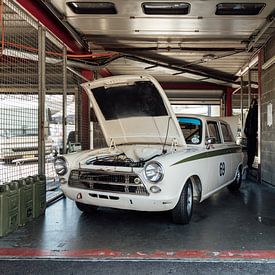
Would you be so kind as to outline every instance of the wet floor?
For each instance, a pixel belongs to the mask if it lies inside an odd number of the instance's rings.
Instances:
[[[252,184],[249,182],[244,182],[240,191],[242,198],[244,204],[255,217],[258,222],[268,226],[275,226],[275,188],[268,185],[262,184],[263,185],[257,184]]]
[[[63,199],[48,207],[45,215],[13,233],[0,239],[0,248],[31,248],[46,249],[51,251],[89,249],[108,249],[116,251],[129,252],[142,251],[146,252],[159,251],[190,250],[208,250],[213,251],[236,250],[275,250],[275,188],[269,186],[248,181],[243,181],[241,191],[234,193],[229,192],[226,188],[200,204],[196,204],[191,223],[185,226],[173,224],[169,212],[151,213],[99,208],[97,212],[91,215],[83,214],[75,207],[74,202],[67,199]]]

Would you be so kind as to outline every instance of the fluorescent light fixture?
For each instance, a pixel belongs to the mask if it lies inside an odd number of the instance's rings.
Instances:
[[[68,2],[66,3],[68,6],[74,13],[79,14],[117,14],[117,11],[115,6],[114,3],[110,2],[79,2],[73,1],[75,2]]]
[[[249,69],[255,66],[258,62],[258,55],[256,55],[256,57],[255,55],[253,59],[252,59],[236,73],[236,76],[241,76],[245,74]]]
[[[146,2],[142,3],[142,8],[144,13],[150,15],[185,15],[189,13],[190,8],[190,4],[185,2]]]
[[[262,65],[262,69],[265,70],[272,66],[274,63],[275,65],[275,56],[274,56],[271,58],[266,62]]]
[[[203,62],[206,62],[214,60],[216,57],[214,54],[207,54],[203,56],[202,59]]]
[[[215,14],[218,15],[257,15],[262,11],[266,4],[264,3],[221,3],[216,5],[216,10]]]

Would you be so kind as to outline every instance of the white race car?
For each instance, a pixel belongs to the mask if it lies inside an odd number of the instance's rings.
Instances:
[[[91,102],[101,126],[109,148],[79,152],[58,157],[55,161],[55,170],[60,177],[61,187],[67,197],[75,201],[79,209],[86,212],[94,211],[98,207],[107,207],[145,211],[164,211],[171,210],[174,223],[187,224],[191,220],[194,199],[200,202],[225,186],[232,190],[237,190],[241,184],[243,165],[243,154],[240,146],[236,145],[229,126],[226,122],[215,118],[199,116],[183,116],[176,117],[163,90],[157,81],[151,76],[144,75],[140,76],[118,76],[101,79],[83,84]]]

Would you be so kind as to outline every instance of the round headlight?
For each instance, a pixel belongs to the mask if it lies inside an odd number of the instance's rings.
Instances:
[[[148,180],[155,183],[159,181],[163,178],[164,174],[164,172],[162,166],[157,162],[149,162],[145,167],[145,176],[147,179]]]
[[[66,174],[68,170],[67,160],[66,162],[65,158],[61,157],[57,157],[55,160],[54,164],[55,170],[57,174],[57,175],[62,176]]]

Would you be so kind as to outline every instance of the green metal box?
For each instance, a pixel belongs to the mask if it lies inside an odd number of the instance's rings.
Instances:
[[[43,175],[35,175],[37,176],[33,176],[33,217],[36,218],[44,214],[46,207],[46,177]]]
[[[7,218],[8,220],[7,202],[7,197],[9,190],[8,185],[6,184],[0,186],[0,235],[1,237],[7,234],[8,232],[8,225]]]
[[[11,182],[11,183],[3,185],[0,188],[0,236],[3,236],[17,229],[19,220],[19,189],[18,182]]]
[[[18,180],[19,184],[19,225],[22,226],[24,225],[28,222],[32,220],[33,216],[33,179],[30,177],[27,178]]]

